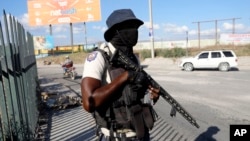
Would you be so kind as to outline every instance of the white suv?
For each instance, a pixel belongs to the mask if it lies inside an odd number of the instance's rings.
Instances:
[[[203,51],[199,53],[199,54],[192,58],[186,58],[182,59],[180,63],[179,62],[179,67],[185,70],[186,71],[191,71],[195,69],[218,69],[221,71],[227,71],[233,68],[237,67],[238,63],[236,62],[238,61],[237,57],[233,51],[231,50],[216,50],[214,51]]]

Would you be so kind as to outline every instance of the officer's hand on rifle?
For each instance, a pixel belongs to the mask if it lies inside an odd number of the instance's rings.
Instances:
[[[128,82],[135,85],[139,87],[144,87],[147,83],[147,78],[145,74],[144,73],[130,70],[128,70]]]
[[[149,85],[149,89],[150,97],[153,101],[153,105],[154,104],[158,101],[159,97],[160,88],[154,88],[153,86]]]
[[[129,70],[128,73],[128,82],[130,85],[131,89],[141,96],[144,96],[145,95],[148,88],[149,83],[148,85],[147,81],[148,82],[147,78],[145,74],[141,72],[133,71]]]

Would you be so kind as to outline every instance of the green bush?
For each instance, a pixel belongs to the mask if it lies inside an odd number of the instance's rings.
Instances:
[[[142,49],[144,50],[139,51],[140,57],[143,61],[145,58],[150,58],[151,56],[151,50],[146,49]]]
[[[173,48],[173,56],[171,57],[180,57],[185,56],[186,52],[183,48],[180,48],[176,47],[178,48]]]
[[[171,49],[156,49],[155,52],[156,56],[161,57],[168,58],[172,58],[185,56],[186,52],[186,50],[181,48],[173,48]]]
[[[158,49],[154,52],[156,52],[156,56],[162,57],[166,57],[167,58],[172,56],[172,54],[171,50],[167,49]]]

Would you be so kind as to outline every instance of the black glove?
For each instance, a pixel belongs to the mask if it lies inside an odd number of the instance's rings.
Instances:
[[[129,74],[128,79],[129,83],[142,85],[146,84],[147,80],[146,75],[144,73],[140,72],[133,71],[129,70],[128,73]]]

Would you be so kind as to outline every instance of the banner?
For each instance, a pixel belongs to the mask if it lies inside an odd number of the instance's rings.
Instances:
[[[85,22],[92,21],[97,21],[101,20],[100,0],[28,0],[27,2],[28,6],[29,24],[32,26],[49,25],[67,23]]]
[[[34,49],[36,50],[43,49],[53,49],[54,47],[54,41],[52,36],[48,35],[49,36],[33,36],[34,45]]]
[[[231,43],[238,44],[246,44],[250,43],[250,34],[221,34],[220,37],[220,43],[223,44],[233,44]]]

